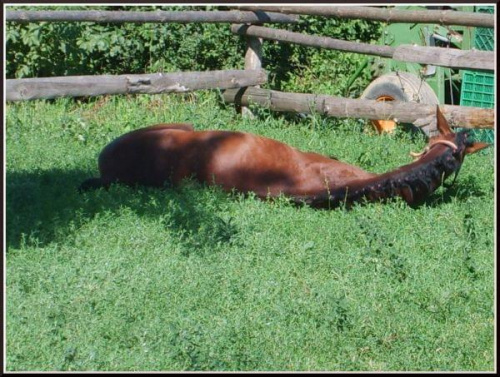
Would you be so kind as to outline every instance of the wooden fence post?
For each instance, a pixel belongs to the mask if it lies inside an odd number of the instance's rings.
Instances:
[[[244,70],[260,70],[262,67],[262,45],[263,39],[256,37],[246,37],[246,46],[245,61]],[[243,117],[253,118],[254,116],[250,109],[245,106],[241,106],[241,113]],[[261,85],[256,85],[255,87],[259,88]]]

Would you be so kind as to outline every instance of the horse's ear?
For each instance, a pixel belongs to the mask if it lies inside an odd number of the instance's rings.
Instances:
[[[480,142],[475,142],[471,145],[465,148],[465,154],[471,154],[488,147],[492,145],[493,144]]]
[[[453,133],[448,123],[448,122],[442,113],[439,107],[439,105],[437,105],[436,113],[437,121],[437,128],[440,134],[442,135],[446,135],[451,134]]]

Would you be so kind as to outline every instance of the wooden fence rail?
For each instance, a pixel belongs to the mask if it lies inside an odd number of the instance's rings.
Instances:
[[[459,69],[495,70],[495,52],[489,51],[449,49],[436,47],[427,47],[407,45],[401,45],[397,47],[393,47],[346,41],[332,38],[303,34],[289,31],[258,26],[254,26],[239,24],[233,24],[230,29],[233,33],[249,37],[258,37],[282,42],[298,44],[313,47],[318,47],[385,57],[391,58],[402,61],[436,65]]]
[[[161,23],[190,23],[194,22],[217,23],[249,23],[253,24],[272,23],[294,23],[298,22],[299,16],[259,11],[254,12],[244,11],[233,11],[152,11],[148,12],[128,11],[6,11],[6,21],[16,22],[20,23],[46,21],[47,22],[76,22],[121,23],[127,22],[138,23],[156,22]]]
[[[152,94],[172,92],[179,93],[203,89],[217,89],[238,88],[267,83],[267,73],[263,70],[226,70],[224,71],[191,72],[145,74],[137,75],[129,75],[73,76],[42,78],[12,79],[6,80],[6,97],[8,101],[39,99],[48,99],[60,97],[94,96],[108,94]]]
[[[296,93],[289,93],[257,88],[247,88],[245,89],[229,89],[224,92],[223,97],[226,102],[242,106],[248,106],[255,104],[263,106],[275,111],[279,111],[303,113],[315,113],[338,117],[353,117],[378,120],[393,120],[404,123],[412,123],[418,127],[427,127],[436,121],[436,105],[397,101],[383,102],[372,100],[353,99],[323,95]],[[494,110],[481,108],[449,105],[440,105],[441,110],[452,126],[467,128],[473,128],[494,129]]]
[[[284,13],[335,17],[353,19],[363,19],[396,23],[437,23],[443,25],[451,25],[494,28],[494,15],[482,13],[465,12],[449,10],[407,10],[388,8],[383,8],[347,6],[271,6],[258,5],[260,6],[240,6],[236,8],[243,10],[280,12]]]

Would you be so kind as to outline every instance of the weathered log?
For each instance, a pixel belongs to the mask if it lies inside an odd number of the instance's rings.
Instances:
[[[411,10],[388,8],[383,8],[347,6],[271,6],[259,5],[257,6],[242,6],[236,7],[241,10],[278,12],[289,14],[295,14],[336,17],[350,19],[362,19],[387,22],[390,23],[437,23],[443,25],[451,25],[494,28],[494,15],[490,14],[469,12],[465,12],[450,10]]]
[[[271,23],[297,23],[299,17],[294,15],[287,15],[279,13],[270,13],[261,11],[253,12],[243,12],[234,11],[155,11],[145,12],[123,11],[7,11],[6,16],[6,21],[23,23],[44,21],[49,22],[78,22],[121,23],[125,22],[138,23],[156,22],[163,23],[190,23],[195,22],[218,23],[250,23],[254,24]]]
[[[495,70],[494,57],[495,53],[490,51],[470,50],[462,50],[449,48],[429,47],[406,45],[401,45],[396,48],[392,57],[395,60],[409,62],[422,63],[461,69]]]
[[[323,37],[299,33],[278,29],[245,25],[239,24],[233,24],[231,28],[232,33],[247,36],[260,37],[266,39],[289,43],[294,43],[311,47],[315,47],[339,50],[386,57],[392,57],[395,49],[389,46],[375,45],[353,42],[327,37]]]
[[[237,88],[267,83],[267,73],[263,70],[227,70],[225,71],[190,72],[126,75],[76,76],[20,79],[12,79],[6,80],[6,95],[8,101],[39,99],[49,99],[58,97],[93,96],[108,94],[152,94],[173,92],[179,93],[203,89],[218,89]]]
[[[317,47],[392,58],[403,61],[444,66],[452,68],[461,69],[494,70],[495,66],[495,52],[491,51],[461,50],[441,48],[437,47],[429,47],[405,45],[401,45],[395,48],[389,46],[373,45],[364,43],[352,42],[326,37],[303,34],[289,31],[258,26],[254,26],[238,24],[231,25],[232,32],[240,35],[258,37],[288,43],[295,43],[311,47]]]
[[[422,103],[392,101],[384,102],[369,100],[353,99],[324,95],[282,92],[257,88],[245,88],[243,89],[228,89],[223,94],[223,98],[227,102],[245,106],[256,104],[263,106],[275,111],[303,113],[315,113],[337,117],[350,117],[380,120],[392,120],[403,123],[411,123],[419,127],[427,126],[436,120],[436,106]],[[440,108],[450,124],[456,127],[494,129],[494,110],[471,107],[447,105],[441,105]]]

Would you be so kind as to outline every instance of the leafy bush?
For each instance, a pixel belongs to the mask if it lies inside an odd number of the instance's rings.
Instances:
[[[319,49],[293,44],[286,44],[285,43],[265,43],[263,50],[264,64],[271,73],[271,77],[276,74],[276,84],[280,90],[284,90],[304,92],[319,92],[327,94],[341,95],[345,84],[356,68],[360,64],[366,59],[365,55],[343,52],[335,50]],[[291,31],[312,35],[317,35],[350,41],[372,43],[379,38],[381,31],[381,23],[359,20],[340,20],[336,18],[331,18],[307,16],[301,16],[299,24],[272,26],[278,28],[285,28]],[[360,77],[361,89],[364,89],[370,78],[367,72]]]
[[[104,24],[73,22],[50,23],[46,22],[24,24],[9,23],[7,29],[7,78],[42,77],[75,74],[111,74],[140,73],[164,70],[201,70],[229,68],[238,64],[243,65],[242,58],[244,45],[231,34],[228,25],[202,24],[164,24],[156,23],[134,24],[130,23],[116,24]],[[113,9],[113,7],[91,7],[98,10]],[[140,7],[133,10],[151,10],[151,7]]]
[[[53,23],[43,22],[23,24],[8,22],[6,36],[7,78],[44,77],[68,75],[142,73],[163,71],[194,70],[243,69],[245,45],[244,38],[233,35],[228,24],[193,23],[185,24],[170,23],[120,24],[105,24],[70,22]],[[366,57],[362,55],[275,42],[265,41],[263,49],[263,65],[270,73],[271,84],[278,89],[310,92],[319,88],[324,93],[339,94],[355,68]],[[322,35],[351,41],[372,42],[379,38],[381,24],[365,21],[303,16],[297,24],[272,25],[272,27],[310,34]],[[94,7],[81,6],[68,9],[121,10],[181,10],[187,7]],[[63,10],[69,7],[40,7],[9,7],[9,10]],[[206,10],[214,7],[189,7],[190,10]],[[361,77],[361,88],[365,86],[367,77]]]

